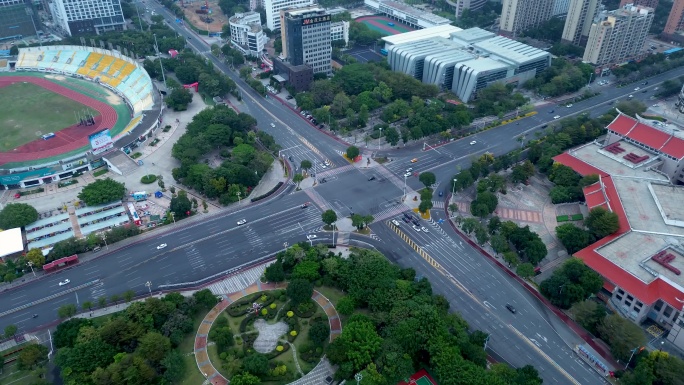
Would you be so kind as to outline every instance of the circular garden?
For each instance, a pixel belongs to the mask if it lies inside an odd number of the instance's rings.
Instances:
[[[230,304],[214,321],[208,335],[210,343],[207,349],[209,357],[215,368],[226,378],[237,383],[251,384],[261,382],[276,384],[288,383],[306,374],[318,364],[330,337],[329,319],[325,312],[311,297],[312,289],[308,289],[308,297],[289,285],[288,289],[264,291],[247,295]]]

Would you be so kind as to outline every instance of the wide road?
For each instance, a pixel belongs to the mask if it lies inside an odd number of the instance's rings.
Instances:
[[[273,98],[264,99],[252,90],[221,62],[209,53],[209,48],[191,32],[176,24],[171,16],[156,3],[148,3],[149,7],[165,17],[173,28],[188,39],[188,43],[236,81],[243,95],[242,109],[257,119],[260,128],[273,135],[295,167],[303,158],[315,161],[320,176],[330,181],[302,192],[292,192],[292,185],[280,197],[235,211],[222,213],[208,220],[179,226],[141,237],[135,243],[107,254],[105,250],[100,258],[48,276],[0,296],[0,319],[3,325],[14,324],[25,330],[55,321],[57,308],[64,304],[93,301],[132,289],[141,294],[148,290],[144,283],[150,281],[152,290],[174,289],[192,285],[281,250],[285,245],[306,240],[306,235],[318,232],[317,242],[327,242],[329,236],[321,232],[320,211],[330,208],[345,216],[353,212],[373,214],[380,221],[371,227],[381,240],[363,238],[403,266],[412,266],[431,279],[436,291],[444,294],[471,325],[492,334],[488,347],[514,365],[534,364],[546,383],[574,384],[601,383],[601,379],[586,366],[577,362],[567,346],[580,340],[572,331],[540,303],[447,228],[422,234],[404,226],[405,233],[442,266],[440,271],[427,264],[387,226],[384,220],[395,217],[406,208],[399,201],[406,167],[412,167],[417,171],[433,170],[444,187],[459,167],[467,167],[472,157],[488,151],[498,155],[508,152],[520,144],[514,138],[524,134],[529,135],[554,120],[552,116],[586,112],[596,114],[605,111],[613,99],[626,97],[634,88],[603,87],[603,95],[568,108],[555,106],[540,107],[538,115],[515,124],[501,127],[425,152],[417,145],[387,152],[393,160],[386,165],[368,170],[360,170],[347,164],[340,155],[345,146],[314,128],[297,114]],[[684,71],[680,70],[648,80],[651,87]],[[417,178],[408,178],[409,188],[420,188]],[[515,316],[504,308],[508,302],[518,308]],[[324,160],[330,160],[333,165],[322,170]],[[649,94],[634,93],[635,98],[647,98]],[[59,286],[59,282],[69,278],[69,285]],[[236,225],[240,219],[248,220],[244,226]],[[307,208],[300,207],[306,202],[314,202]],[[162,249],[156,249],[162,242],[168,245]],[[603,102],[605,109],[593,108]],[[419,158],[417,163],[408,162],[415,157]]]

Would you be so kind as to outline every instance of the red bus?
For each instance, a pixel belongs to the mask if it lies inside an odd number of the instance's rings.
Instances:
[[[48,272],[53,272],[65,267],[77,264],[79,262],[77,254],[72,256],[61,258],[57,260],[51,262],[44,265],[43,266],[44,271]]]

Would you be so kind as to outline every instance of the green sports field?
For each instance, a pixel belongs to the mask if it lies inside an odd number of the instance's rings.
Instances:
[[[16,83],[0,88],[0,152],[6,152],[37,139],[40,138],[40,134],[45,134],[58,131],[74,124],[78,123],[76,112],[97,114],[97,112],[75,101],[47,90],[32,83]]]

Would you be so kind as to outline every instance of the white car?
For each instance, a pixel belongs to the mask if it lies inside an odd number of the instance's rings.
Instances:
[[[472,141],[471,140],[470,145],[474,145],[478,142],[476,141]]]
[[[566,108],[570,108],[573,107],[573,104],[569,103],[571,104],[567,104],[566,107]]]
[[[659,104],[655,104],[653,105],[651,106],[653,107],[659,107]]]
[[[404,177],[409,177],[413,174],[410,172],[406,172],[404,175]]]
[[[394,219],[390,222],[397,227],[401,227],[400,223],[396,220]]]
[[[429,233],[429,230],[425,227],[421,227],[421,230],[426,233]]]
[[[554,115],[554,119],[559,119],[560,117],[560,115],[556,115],[555,117]]]
[[[422,231],[421,230],[421,228],[419,226],[415,225],[414,224],[413,229],[416,230],[418,232]]]
[[[413,169],[409,167],[409,168],[406,169],[406,173],[410,173],[414,170]]]
[[[326,165],[322,163],[321,162],[320,166],[322,169],[326,169],[327,167],[327,165]]]
[[[274,128],[275,128],[275,124],[273,123],[271,123],[270,126]]]
[[[324,163],[326,166],[330,166],[330,161],[326,159]]]
[[[157,250],[163,249],[167,247],[167,244],[165,243],[163,243],[157,246]]]
[[[310,240],[315,239],[318,237],[314,234],[309,234],[311,235],[307,235],[307,239]]]
[[[640,89],[640,87],[637,87],[633,90],[635,91],[639,91]]]
[[[59,282],[59,286],[63,286],[69,284],[70,282],[70,280],[69,279],[65,279],[64,281]]]
[[[238,221],[237,220],[237,224],[238,226],[243,225],[247,223],[246,219],[242,219]]]

